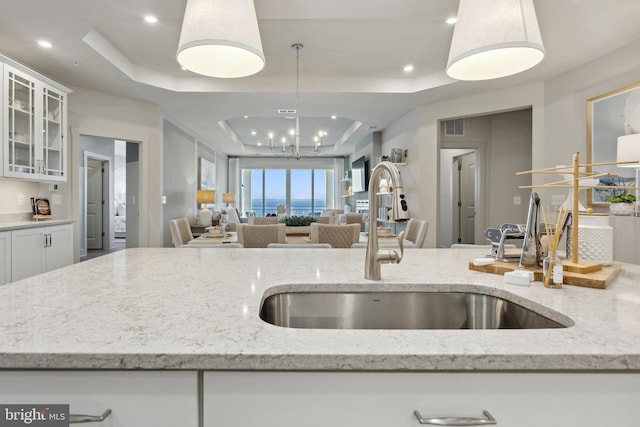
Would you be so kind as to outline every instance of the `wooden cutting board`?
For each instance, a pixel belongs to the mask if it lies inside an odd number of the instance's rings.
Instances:
[[[563,284],[602,289],[606,289],[607,287],[619,272],[621,268],[621,263],[617,262],[613,262],[610,266],[603,266],[602,270],[586,273],[581,273],[569,271],[564,271],[563,276]],[[491,264],[477,266],[470,260],[469,265],[470,270],[502,275],[507,272],[516,270],[520,270],[517,262],[507,263],[509,262],[496,261]],[[525,271],[534,271],[534,281],[542,281],[543,277],[542,268],[526,268]]]

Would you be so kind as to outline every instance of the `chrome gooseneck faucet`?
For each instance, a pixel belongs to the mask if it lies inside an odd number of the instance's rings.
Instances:
[[[379,204],[376,192],[382,175],[386,171],[390,176],[390,184],[394,198],[392,210],[392,214],[393,220],[398,221],[406,220],[410,219],[409,214],[399,170],[393,163],[384,161],[380,163],[374,168],[369,181],[369,215],[368,240],[365,263],[365,279],[376,280],[381,280],[381,263],[400,263],[403,253],[403,241],[404,231],[398,235],[398,240],[400,248],[400,255],[394,250],[378,250],[377,221],[377,217]]]

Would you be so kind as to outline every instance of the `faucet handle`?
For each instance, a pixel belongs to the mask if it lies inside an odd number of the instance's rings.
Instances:
[[[400,249],[400,255],[398,259],[397,260],[397,264],[398,262],[399,264],[403,257],[404,247],[404,243],[403,243],[405,231],[403,229],[398,235],[398,242]]]

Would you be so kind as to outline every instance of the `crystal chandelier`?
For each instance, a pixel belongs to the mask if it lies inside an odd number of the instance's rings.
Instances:
[[[284,157],[291,157],[298,160],[302,157],[313,156],[319,154],[322,148],[323,137],[326,136],[326,132],[320,131],[314,138],[314,143],[313,150],[304,152],[300,150],[300,137],[299,108],[299,71],[300,51],[304,46],[299,43],[294,43],[291,47],[296,50],[296,98],[295,121],[295,129],[290,130],[291,141],[288,145],[286,137],[282,137],[282,149],[280,150],[274,147],[273,137],[274,138],[273,132],[269,134],[269,143],[272,154]]]

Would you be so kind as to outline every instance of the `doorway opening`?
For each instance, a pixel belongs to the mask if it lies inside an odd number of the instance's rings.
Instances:
[[[94,136],[80,135],[81,165],[81,194],[83,198],[80,220],[80,259],[84,260],[129,247],[137,247],[139,243],[139,212],[140,186],[139,143]]]
[[[532,108],[527,108],[463,118],[463,132],[447,132],[446,124],[448,120],[441,120],[439,132],[439,173],[438,224],[438,247],[448,247],[457,243],[482,245],[488,243],[484,235],[484,230],[489,227],[497,227],[505,223],[526,223],[527,205],[517,201],[526,200],[529,190],[519,188],[531,184],[531,176],[516,176],[516,172],[532,169]]]

